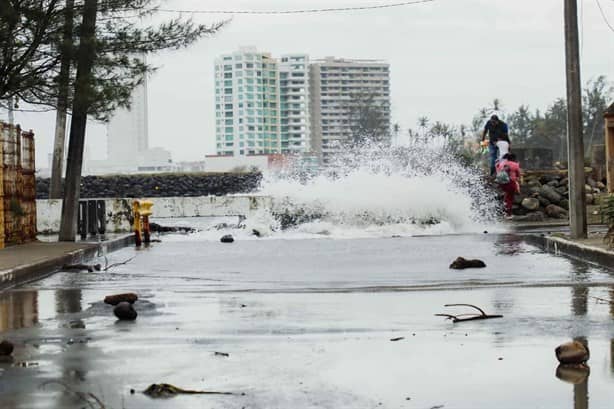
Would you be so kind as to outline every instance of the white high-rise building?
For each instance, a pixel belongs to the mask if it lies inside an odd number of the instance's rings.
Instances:
[[[147,79],[133,90],[130,109],[117,109],[107,125],[107,160],[90,160],[86,162],[85,172],[90,174],[123,173],[169,171],[172,166],[171,154],[166,148],[149,148],[148,121],[148,108]]]
[[[390,130],[390,79],[389,64],[380,61],[370,60],[347,60],[330,57],[312,63],[306,54],[288,54],[276,59],[266,52],[259,52],[255,47],[245,47],[236,52],[217,57],[215,68],[216,151],[218,156],[242,156],[264,154],[294,154],[310,160],[316,157],[325,162],[339,150],[340,143],[352,137],[355,126],[350,107],[355,103],[356,96],[367,96],[374,107],[380,110],[384,129]]]
[[[280,66],[280,89],[281,103],[280,107],[281,127],[281,143],[282,153],[288,153],[299,154],[311,151],[310,136],[309,99],[309,57],[305,54],[291,54],[282,56]]]
[[[220,56],[215,63],[216,150],[219,156],[237,156],[280,153],[281,145],[279,75],[279,63],[269,53],[259,52],[254,47],[247,47],[233,53]]]
[[[137,165],[138,155],[148,150],[148,109],[147,80],[145,79],[144,83],[135,88],[132,95],[132,100],[130,109],[118,109],[110,120],[107,127],[107,156],[108,162],[114,166],[124,166]]]

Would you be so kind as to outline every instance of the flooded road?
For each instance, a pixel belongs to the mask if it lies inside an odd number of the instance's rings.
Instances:
[[[42,408],[81,408],[85,406],[72,392],[94,393],[109,408],[335,408],[607,408],[614,399],[614,307],[597,299],[614,299],[614,272],[543,252],[512,235],[470,235],[380,239],[239,240],[229,245],[174,235],[144,250],[126,249],[109,255],[109,264],[136,258],[107,272],[57,274],[45,280],[0,294],[0,336],[16,343],[13,361],[0,362],[0,407],[9,409]],[[566,382],[556,377],[555,346],[572,339],[584,339],[591,349],[590,374],[571,374]],[[117,322],[110,308],[101,302],[106,294],[134,291],[142,297],[135,305],[140,317],[133,323]],[[449,303],[473,303],[505,318],[454,324],[433,314],[466,310],[443,307]],[[139,393],[152,383],[170,383],[187,389],[232,392],[236,395],[185,395],[155,401]],[[451,261],[458,256],[484,259],[487,269],[456,271],[447,268]]]

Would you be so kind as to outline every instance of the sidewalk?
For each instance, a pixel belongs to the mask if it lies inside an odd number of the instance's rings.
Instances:
[[[526,237],[528,241],[541,247],[546,251],[556,254],[562,254],[585,261],[600,265],[607,268],[614,269],[614,249],[608,247],[604,241],[605,231],[589,231],[589,237],[586,239],[570,239],[568,233],[542,234],[531,234]]]
[[[130,233],[125,235],[117,235],[103,242],[45,242],[41,241],[9,247],[0,250],[0,290],[2,290],[45,277],[55,272],[65,265],[84,262],[96,256],[101,249],[110,252],[129,245],[133,241],[133,237]]]

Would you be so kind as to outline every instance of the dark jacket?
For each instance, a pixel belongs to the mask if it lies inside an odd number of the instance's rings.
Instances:
[[[499,121],[489,120],[486,124],[484,130],[487,134],[489,138],[490,143],[494,144],[500,139],[505,140],[509,142],[508,133],[508,127],[506,123],[500,120]]]

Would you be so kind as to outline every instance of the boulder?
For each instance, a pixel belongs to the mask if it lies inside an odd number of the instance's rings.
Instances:
[[[522,200],[521,205],[526,209],[530,211],[534,211],[538,209],[540,207],[540,203],[538,199],[534,198],[526,198]]]
[[[223,243],[233,243],[234,241],[234,237],[232,235],[228,234],[221,237],[220,241]]]
[[[138,314],[131,303],[127,302],[119,302],[113,311],[116,317],[120,320],[128,320],[132,321],[136,319]]]
[[[562,200],[562,197],[555,189],[548,185],[544,185],[540,190],[540,195],[544,197],[550,201],[551,202],[557,204]]]
[[[563,208],[553,204],[551,204],[545,208],[546,213],[549,217],[553,218],[564,219],[568,218],[568,214],[567,210],[563,209]]]
[[[548,182],[547,185],[555,188],[559,186],[559,181],[557,180],[552,180]]]
[[[566,176],[565,178],[561,179],[559,186],[568,186],[569,182],[569,180]]]
[[[559,202],[560,207],[561,207],[566,210],[569,210],[569,200],[567,199],[564,199]]]
[[[602,191],[606,189],[606,185],[605,184],[601,182],[597,182],[596,187]]]
[[[456,269],[461,270],[459,269],[476,268],[482,268],[486,267],[486,265],[483,261],[475,259],[473,260],[466,259],[462,257],[458,257],[457,259],[452,262],[449,268],[452,269]]]
[[[558,360],[561,364],[568,365],[582,364],[588,361],[590,357],[590,352],[587,346],[582,343],[578,341],[572,341],[559,346],[555,349],[555,353]]]
[[[540,203],[541,206],[545,208],[546,207],[552,203],[547,199],[541,196],[538,196],[537,198]],[[565,200],[564,198],[562,201]]]
[[[527,222],[541,222],[545,220],[545,214],[541,211],[537,211],[529,213],[525,216]]]
[[[568,187],[566,186],[562,186],[555,188],[556,192],[563,196],[567,196],[568,194]]]
[[[556,377],[561,380],[568,383],[576,385],[584,384],[587,381],[590,374],[590,369],[587,364],[571,365],[564,365],[562,364],[557,367],[556,373]]]
[[[0,356],[10,356],[12,353],[14,349],[14,345],[10,341],[4,340],[0,343]]]
[[[512,220],[518,222],[541,222],[545,220],[545,216],[543,212],[541,211],[537,211],[526,214],[527,215],[514,216]]]
[[[559,182],[557,181],[561,178],[559,177],[561,176],[548,174],[549,175],[542,175],[540,178],[540,182],[543,184],[547,184],[550,182],[555,181]]]
[[[115,306],[119,304],[121,302],[127,302],[131,304],[134,304],[138,299],[138,295],[134,293],[124,293],[122,294],[112,295],[104,297],[104,303]]]

